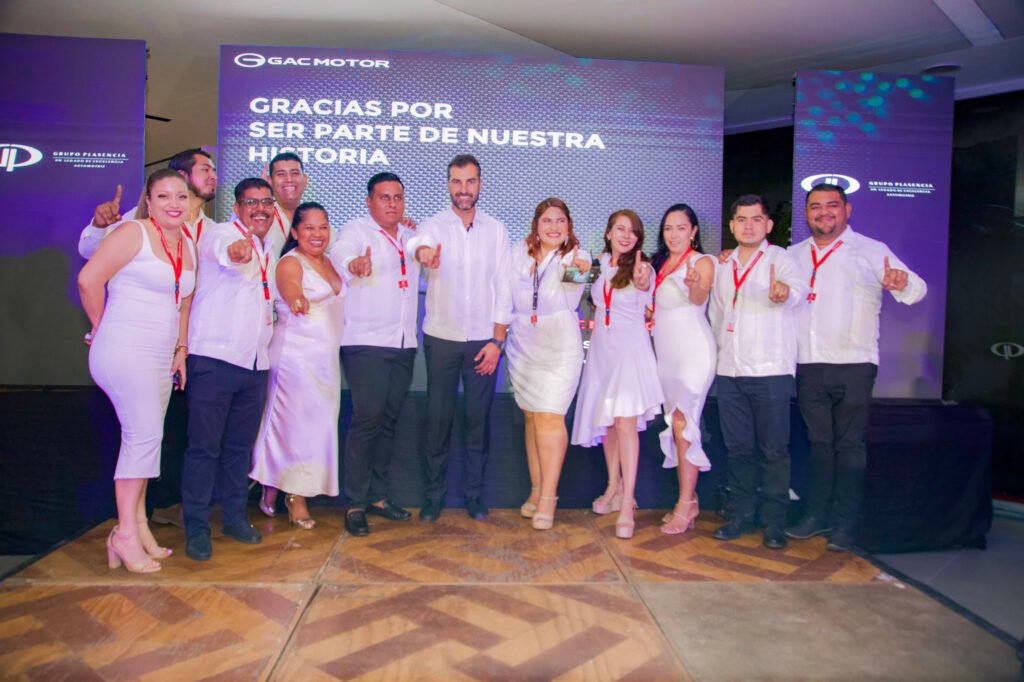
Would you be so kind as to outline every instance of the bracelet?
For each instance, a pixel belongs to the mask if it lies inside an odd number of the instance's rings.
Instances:
[[[503,353],[505,349],[505,340],[500,341],[495,338],[491,338],[489,342],[495,344],[499,349],[499,351]]]
[[[175,346],[174,353],[175,356],[180,351],[184,351],[186,358],[188,355],[188,346],[183,344]]]

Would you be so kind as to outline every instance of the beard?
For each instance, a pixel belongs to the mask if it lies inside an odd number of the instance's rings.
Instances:
[[[190,181],[186,182],[191,193],[208,203],[213,200],[215,196],[215,189],[205,193]]]
[[[479,194],[475,196],[458,195],[450,194],[452,205],[463,211],[469,210],[475,208],[479,198]]]

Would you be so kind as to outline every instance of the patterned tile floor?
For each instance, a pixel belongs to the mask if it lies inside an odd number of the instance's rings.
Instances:
[[[768,677],[742,665],[743,636],[717,636],[724,620],[708,620],[720,589],[731,613],[749,611],[752,622],[773,616],[757,610],[761,593],[778,608],[791,592],[801,607],[841,610],[856,604],[864,620],[893,607],[891,590],[901,588],[858,555],[826,553],[822,539],[793,544],[782,553],[762,549],[759,535],[721,544],[709,536],[720,520],[706,511],[693,532],[671,538],[658,532],[659,511],[640,511],[634,540],[614,539],[614,518],[560,509],[554,530],[537,533],[513,510],[495,510],[485,522],[473,522],[460,510],[446,510],[437,524],[397,523],[372,518],[369,538],[345,536],[339,510],[315,509],[318,526],[312,533],[291,528],[285,518],[266,519],[253,509],[251,516],[265,536],[262,544],[248,547],[214,533],[214,560],[200,564],[186,558],[180,529],[155,525],[156,538],[176,552],[157,574],[137,575],[106,568],[104,541],[113,523],[104,524],[46,556],[0,584],[0,678],[22,680],[664,680],[693,679],[845,679],[820,666],[807,670],[784,658],[763,669],[776,671]],[[957,657],[959,667],[936,667],[973,675],[1011,670],[1012,649],[952,612],[937,607],[931,626],[996,661],[996,667],[981,669],[945,644],[927,655]],[[884,672],[900,678],[900,656],[880,657],[870,647],[900,647],[890,627],[883,640],[865,647],[864,661],[886,662]],[[813,633],[801,632],[800,618],[786,620],[786,636],[797,642],[810,634],[828,643],[830,614],[816,614]],[[827,597],[805,591],[814,584],[828,590]],[[715,622],[715,632],[705,631],[704,622]]]

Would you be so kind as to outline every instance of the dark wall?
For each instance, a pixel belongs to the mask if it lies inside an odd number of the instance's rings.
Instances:
[[[775,224],[768,238],[771,243],[785,247],[790,244],[793,158],[793,126],[725,136],[724,144],[723,203],[723,229],[722,248],[734,248],[736,244],[729,230],[730,206],[735,199],[744,194],[758,194],[765,198],[772,210],[772,218]],[[713,245],[707,245],[710,250],[714,250]]]

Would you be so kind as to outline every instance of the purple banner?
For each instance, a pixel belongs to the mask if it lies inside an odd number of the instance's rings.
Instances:
[[[923,301],[908,308],[885,294],[881,317],[879,372],[875,397],[941,398],[946,296],[953,117],[953,79],[939,77],[824,71],[809,71],[797,73],[796,88],[792,240],[796,243],[810,237],[803,211],[807,189],[819,182],[835,182],[845,187],[852,207],[850,227],[885,244],[927,282],[929,293]]]
[[[0,199],[5,207],[0,245],[0,278],[6,306],[0,339],[5,350],[0,365],[0,384],[81,384],[89,381],[81,337],[89,327],[78,304],[77,275],[83,262],[76,250],[80,231],[88,223],[97,204],[114,198],[116,184],[123,184],[122,210],[135,206],[142,185],[144,160],[145,42],[0,34],[0,90],[6,95],[0,101]]]
[[[444,167],[455,153],[472,153],[481,160],[483,187],[480,206],[506,223],[513,241],[525,237],[535,204],[549,196],[562,197],[570,206],[583,247],[600,252],[607,216],[616,209],[634,208],[648,225],[646,247],[654,248],[654,228],[667,206],[680,201],[691,203],[701,218],[705,244],[720,242],[724,76],[721,68],[564,58],[554,61],[522,56],[277,47],[223,46],[220,85],[218,216],[230,214],[231,190],[238,179],[259,174],[276,151],[294,150],[304,158],[311,181],[305,197],[325,204],[336,227],[365,212],[365,181],[376,172],[395,171],[405,182],[407,212],[419,221],[447,206]]]

